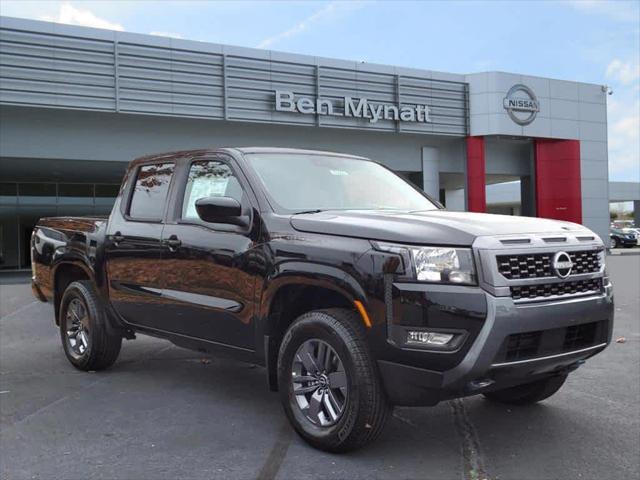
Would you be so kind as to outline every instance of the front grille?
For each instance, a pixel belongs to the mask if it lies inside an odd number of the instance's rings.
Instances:
[[[600,251],[586,251],[566,252],[570,255],[571,260],[574,265],[571,273],[574,274],[591,273],[600,271],[601,266],[599,256]]]
[[[510,287],[511,295],[514,300],[529,300],[540,299],[564,295],[595,293],[601,292],[602,288],[602,279],[594,279],[574,281],[568,281],[560,283],[553,283],[532,285],[514,286]]]
[[[551,277],[555,275],[551,267],[554,253],[518,254],[520,255],[500,255],[496,257],[499,272],[506,278],[510,280]],[[592,273],[598,272],[601,268],[598,250],[588,250],[586,251],[579,251],[567,252],[569,255],[574,265],[572,270],[572,274]]]
[[[572,326],[514,334],[507,337],[493,363],[513,362],[564,353],[583,349],[606,342],[607,332],[607,321],[601,321]]]

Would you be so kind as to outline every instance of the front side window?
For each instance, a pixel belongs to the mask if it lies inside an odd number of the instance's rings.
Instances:
[[[201,198],[212,197],[232,197],[240,203],[242,199],[242,188],[230,167],[225,163],[218,161],[197,161],[192,163],[190,168],[183,202],[182,215],[183,219],[195,220],[199,219],[195,206],[196,201]]]
[[[297,212],[311,210],[377,210],[381,209],[409,211],[433,210],[439,208],[406,181],[382,166],[369,160],[350,157],[310,154],[257,153],[245,155],[250,164],[256,171],[276,209],[288,212]]]
[[[159,163],[161,164],[146,165],[142,166],[138,171],[130,206],[129,211],[129,216],[135,219],[154,220],[161,220],[163,216],[164,208],[168,193],[170,183],[174,170],[174,163]]]

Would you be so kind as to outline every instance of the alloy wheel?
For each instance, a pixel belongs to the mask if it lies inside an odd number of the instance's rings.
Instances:
[[[73,298],[69,303],[66,312],[65,322],[67,342],[72,354],[77,357],[81,357],[85,354],[89,347],[89,319],[87,309],[81,300],[77,298]]]
[[[331,426],[338,422],[344,412],[348,396],[348,389],[346,373],[342,361],[334,349],[327,343],[318,339],[308,339],[298,349],[293,359],[292,372],[292,393],[295,399],[295,403],[307,419],[316,426],[325,427]]]

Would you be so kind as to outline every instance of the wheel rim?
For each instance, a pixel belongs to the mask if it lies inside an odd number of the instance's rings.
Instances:
[[[292,392],[297,406],[306,418],[316,426],[325,427],[331,426],[338,422],[344,411],[347,402],[348,392],[346,373],[341,359],[332,347],[327,343],[318,339],[308,339],[298,349],[294,357],[292,368]]]
[[[89,320],[87,310],[80,299],[74,298],[69,302],[66,313],[65,322],[66,337],[69,348],[72,354],[77,357],[82,357],[87,351],[89,347],[89,328],[88,330]]]

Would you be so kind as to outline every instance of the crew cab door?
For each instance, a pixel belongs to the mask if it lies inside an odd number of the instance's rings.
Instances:
[[[161,298],[162,280],[162,273],[160,265],[163,250],[161,245],[163,222],[170,185],[176,165],[172,162],[141,164],[128,180],[119,203],[115,205],[109,221],[105,244],[105,252],[109,294],[110,301],[117,312],[126,322],[147,327],[158,328],[156,320],[163,307]]]
[[[166,319],[167,330],[220,344],[251,350],[255,347],[253,318],[255,298],[254,249],[258,227],[252,223],[252,211],[248,185],[230,158],[220,156],[195,159],[185,164],[176,178],[176,186],[172,200],[172,215],[168,219],[162,234],[163,250],[162,274],[164,278],[163,298],[168,306],[163,314]],[[234,197],[243,207],[244,225],[206,223],[199,218],[195,208],[196,199],[214,196]]]

